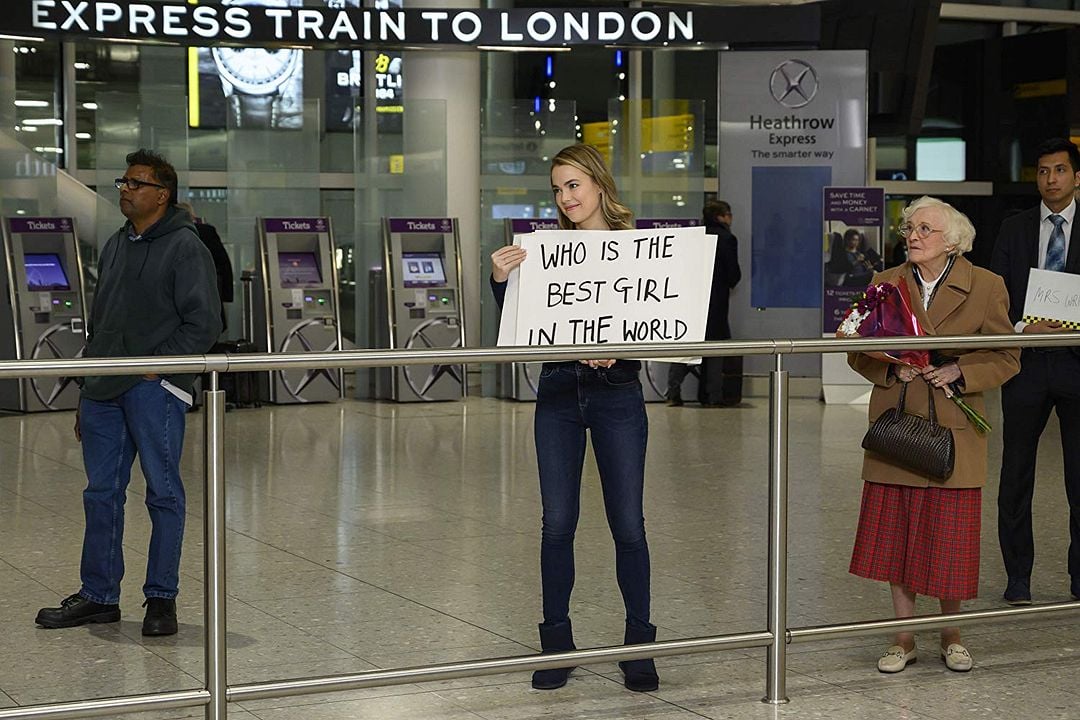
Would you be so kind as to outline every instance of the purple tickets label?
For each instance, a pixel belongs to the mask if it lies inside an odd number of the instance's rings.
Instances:
[[[559,230],[558,220],[552,219],[519,219],[511,219],[512,234],[525,234],[540,230]]]
[[[389,218],[390,233],[449,233],[453,231],[453,223],[451,218]]]
[[[823,217],[826,222],[833,221],[842,222],[849,226],[881,226],[884,216],[884,189],[863,187],[825,187]]]
[[[635,222],[636,229],[653,229],[694,227],[703,225],[702,219],[693,218],[638,218]]]
[[[73,231],[73,223],[70,217],[35,217],[27,218],[17,217],[9,220],[11,232],[16,234],[29,233],[69,233]]]
[[[317,233],[328,232],[328,222],[326,218],[264,218],[263,222],[266,233],[290,233],[294,232]]]

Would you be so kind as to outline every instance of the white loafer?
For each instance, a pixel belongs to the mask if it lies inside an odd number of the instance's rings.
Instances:
[[[948,647],[941,650],[941,656],[949,670],[956,672],[967,672],[971,670],[973,666],[973,660],[969,652],[963,645],[956,643],[951,643]]]
[[[905,669],[907,665],[917,662],[917,651],[914,647],[910,652],[906,652],[902,646],[898,645],[892,645],[882,654],[877,663],[878,671],[884,673],[896,673]]]

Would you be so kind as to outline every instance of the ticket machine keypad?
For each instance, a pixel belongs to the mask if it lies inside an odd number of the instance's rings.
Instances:
[[[456,316],[458,312],[456,296],[456,290],[447,288],[429,288],[415,290],[413,298],[403,303],[408,310],[410,319],[423,319],[429,316],[433,317],[449,315]]]
[[[51,322],[53,318],[66,318],[81,317],[81,313],[76,292],[43,292],[37,294],[37,304],[29,306],[35,317],[35,324],[46,324]]]
[[[286,310],[286,319],[297,320],[313,317],[317,318],[333,314],[332,292],[328,289],[292,289],[286,301],[281,304]]]

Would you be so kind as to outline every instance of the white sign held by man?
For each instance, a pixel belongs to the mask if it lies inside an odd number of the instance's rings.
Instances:
[[[498,345],[537,346],[616,343],[701,342],[704,338],[710,295],[716,240],[701,227],[610,231],[546,230],[515,236],[515,242],[527,251],[526,260],[510,275],[500,325]]]
[[[1034,268],[1030,270],[1022,320],[1029,323],[1045,320],[1057,321],[1072,329],[1080,329],[1080,276],[1070,273],[1058,272]]]

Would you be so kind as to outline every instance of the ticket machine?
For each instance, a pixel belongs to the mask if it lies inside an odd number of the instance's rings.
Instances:
[[[72,218],[12,217],[2,221],[3,251],[0,281],[7,307],[0,314],[0,359],[8,360],[73,358],[81,355],[85,342],[84,320],[86,305],[80,256]],[[42,377],[0,380],[0,408],[24,412],[73,409],[77,406],[79,390],[73,378]]]
[[[380,346],[393,348],[454,348],[463,346],[465,337],[458,224],[455,218],[383,218],[386,315],[380,321]],[[462,399],[468,391],[464,366],[435,364],[379,368],[376,381],[377,397],[402,402],[415,402]]]
[[[256,331],[253,340],[257,352],[317,352],[339,350],[342,343],[334,245],[331,224],[329,218],[257,218],[257,234],[259,253],[253,290],[253,321]],[[343,396],[344,385],[342,369],[300,369],[268,372],[262,379],[261,395],[272,403],[287,404],[340,400]]]
[[[668,370],[671,363],[655,360],[647,360],[642,363],[643,368],[642,377],[643,396],[646,402],[656,402],[666,400]],[[637,229],[656,229],[693,227],[702,225],[701,219],[685,218],[637,218],[635,224]],[[697,397],[700,365],[692,365],[682,384],[682,396],[692,398]]]
[[[499,366],[501,397],[507,397],[521,401],[535,401],[537,389],[542,363],[504,363]],[[506,218],[504,224],[505,245],[513,244],[515,235],[527,234],[539,230],[559,230],[558,219],[538,219]]]

